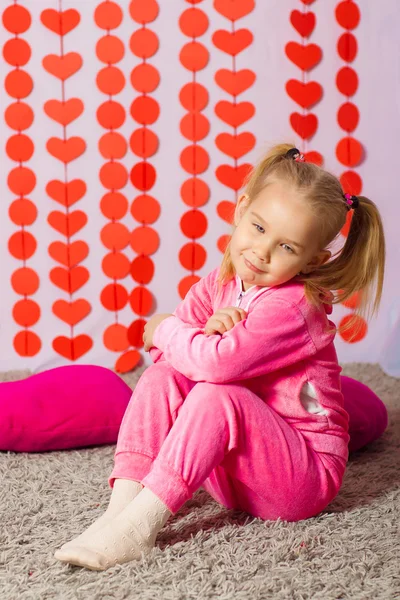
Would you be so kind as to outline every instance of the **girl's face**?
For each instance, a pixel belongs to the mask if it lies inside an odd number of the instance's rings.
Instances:
[[[254,285],[270,287],[279,285],[291,279],[301,271],[306,274],[328,260],[331,255],[329,251],[320,250],[318,221],[307,206],[306,202],[295,192],[280,182],[276,181],[267,186],[250,205],[247,195],[241,196],[237,203],[234,220],[236,228],[230,241],[230,254],[236,272],[242,280],[245,291]],[[258,270],[252,270],[251,265]]]

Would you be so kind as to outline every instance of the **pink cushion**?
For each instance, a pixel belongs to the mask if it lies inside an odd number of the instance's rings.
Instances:
[[[116,443],[121,422],[132,393],[131,389],[117,374],[106,368],[89,365],[69,365],[56,368],[34,375],[24,380],[0,383],[0,451],[39,452]]]

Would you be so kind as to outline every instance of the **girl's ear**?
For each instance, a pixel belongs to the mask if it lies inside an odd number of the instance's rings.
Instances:
[[[249,198],[246,194],[242,194],[237,201],[234,216],[234,224],[236,228],[241,219],[249,204]]]
[[[317,268],[323,264],[328,261],[331,256],[331,252],[328,250],[323,250],[312,258],[307,265],[302,268],[301,273],[307,274],[313,271]]]

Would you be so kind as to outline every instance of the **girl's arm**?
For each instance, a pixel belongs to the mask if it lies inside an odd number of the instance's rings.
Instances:
[[[310,334],[304,317],[297,305],[285,299],[269,296],[257,303],[247,317],[221,336],[217,334],[206,337],[203,330],[190,324],[185,323],[176,316],[167,317],[156,329],[153,336],[153,343],[164,352],[165,359],[184,375],[194,381],[205,381],[213,383],[224,383],[237,380],[254,378],[291,365],[315,354],[317,349]],[[326,342],[331,341],[332,337],[325,338]]]
[[[190,288],[184,299],[179,304],[173,313],[181,322],[197,328],[204,328],[207,321],[213,313],[213,309],[209,291],[211,273],[202,278]],[[155,343],[153,338],[154,346],[148,351],[154,363],[166,360],[164,353]]]

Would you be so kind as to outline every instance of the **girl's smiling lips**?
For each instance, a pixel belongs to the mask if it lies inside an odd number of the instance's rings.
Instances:
[[[246,266],[251,270],[257,273],[263,273],[264,271],[258,269],[248,261],[246,260],[248,259],[244,259]]]

